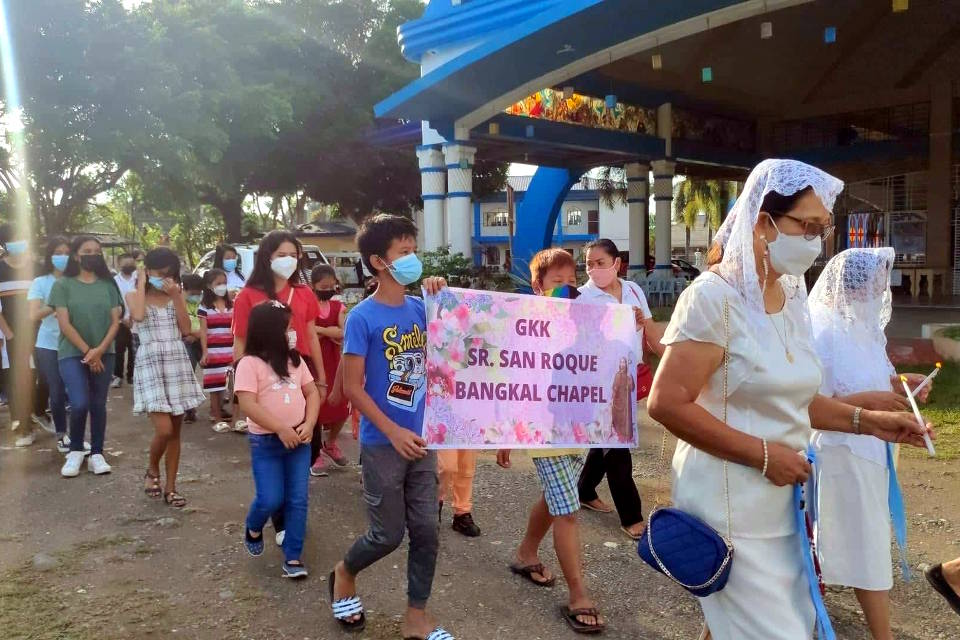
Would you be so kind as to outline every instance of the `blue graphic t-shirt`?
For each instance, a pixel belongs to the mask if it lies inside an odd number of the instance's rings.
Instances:
[[[423,299],[407,296],[403,305],[395,307],[383,304],[370,297],[358,304],[349,314],[346,321],[343,353],[365,357],[365,390],[390,419],[400,426],[418,434],[422,431],[426,386],[426,319]],[[366,445],[389,445],[389,439],[365,416],[361,416],[360,442]]]

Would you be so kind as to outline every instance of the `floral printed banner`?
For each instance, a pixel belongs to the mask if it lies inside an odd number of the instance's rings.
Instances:
[[[431,449],[568,448],[620,448],[637,446],[635,409],[636,333],[634,314],[629,306],[592,304],[559,298],[446,288],[436,296],[427,296],[427,399],[423,436]]]

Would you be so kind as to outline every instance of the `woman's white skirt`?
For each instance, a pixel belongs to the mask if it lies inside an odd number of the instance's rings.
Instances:
[[[774,538],[734,538],[734,558],[728,582],[723,590],[700,600],[705,619],[714,640],[808,640],[812,637],[815,624],[815,612],[803,568],[798,538],[794,535]]]
[[[820,508],[819,521],[816,533],[817,547],[821,557],[824,583],[884,592],[892,588],[891,527],[888,503],[888,472],[887,467],[854,455],[846,446],[825,446],[818,453]]]

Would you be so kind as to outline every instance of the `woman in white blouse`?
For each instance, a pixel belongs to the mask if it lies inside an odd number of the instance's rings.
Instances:
[[[708,258],[709,268],[682,294],[662,341],[666,347],[648,402],[649,413],[680,439],[673,459],[673,495],[675,506],[701,519],[720,532],[727,532],[725,488],[728,484],[734,558],[726,587],[700,601],[713,640],[799,640],[812,638],[815,621],[814,606],[802,562],[793,509],[793,484],[805,482],[812,470],[803,453],[811,437],[811,418],[821,429],[869,434],[888,440],[923,446],[922,433],[910,414],[869,411],[818,395],[821,380],[820,365],[811,344],[803,275],[821,252],[822,240],[832,232],[831,209],[843,182],[809,165],[789,160],[766,160],[752,171]],[[727,423],[722,422],[723,352],[728,339],[730,355],[727,386]],[[724,462],[730,463],[725,483]]]

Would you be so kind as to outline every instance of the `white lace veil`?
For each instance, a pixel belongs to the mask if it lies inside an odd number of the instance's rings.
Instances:
[[[892,315],[892,296],[890,288],[890,277],[895,257],[893,247],[875,248],[848,249],[834,256],[828,263],[810,293],[808,304],[812,326],[814,346],[823,365],[825,389],[836,395],[846,395],[863,391],[888,390],[894,370],[886,354],[886,338],[884,330]]]
[[[759,216],[761,204],[768,193],[775,191],[784,196],[789,196],[811,186],[828,212],[832,210],[837,195],[842,191],[844,184],[841,180],[815,167],[796,160],[768,159],[758,164],[749,175],[742,191],[716,235],[716,240],[723,248],[723,256],[718,268],[721,276],[740,292],[745,300],[749,321],[757,328],[766,324],[765,312],[760,281],[756,268],[753,240],[753,230]],[[802,278],[784,275],[780,281],[787,295],[793,297],[800,296],[801,301],[805,301],[806,288]]]

